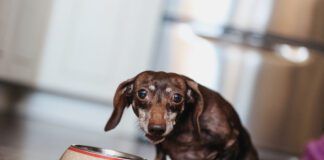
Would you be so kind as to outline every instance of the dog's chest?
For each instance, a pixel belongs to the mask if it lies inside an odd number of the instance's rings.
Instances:
[[[168,139],[162,143],[162,147],[173,160],[180,160],[184,159],[189,160],[206,159],[206,160],[210,159],[215,159],[217,155],[218,152],[207,144],[203,144],[199,141],[195,140],[195,139],[192,132],[185,132],[187,133],[180,134],[175,137],[175,139]]]

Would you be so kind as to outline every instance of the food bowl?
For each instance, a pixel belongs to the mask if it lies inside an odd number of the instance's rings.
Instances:
[[[108,149],[104,149],[96,147],[81,145],[71,145],[64,153],[60,159],[61,160],[145,160],[144,158],[134,155],[126,153]]]

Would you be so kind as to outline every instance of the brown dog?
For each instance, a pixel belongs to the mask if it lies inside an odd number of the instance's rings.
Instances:
[[[165,160],[167,155],[174,160],[258,160],[257,153],[251,142],[249,135],[242,125],[237,114],[231,105],[217,93],[195,82],[187,77],[173,73],[146,71],[120,84],[115,94],[114,101],[114,110],[104,130],[109,131],[117,126],[126,107],[131,105],[139,120],[140,127],[145,133],[147,138],[156,145],[157,153],[156,160]]]

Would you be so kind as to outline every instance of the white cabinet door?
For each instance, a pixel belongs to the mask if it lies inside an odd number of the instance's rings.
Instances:
[[[118,84],[122,81],[149,67],[154,44],[155,36],[161,16],[162,10],[161,0],[142,0],[140,1],[128,0],[56,0],[52,9],[51,20],[49,23],[49,31],[47,37],[41,66],[38,75],[38,85],[43,88],[69,93],[104,101],[111,101],[115,90]]]
[[[0,0],[0,78],[4,79],[8,76],[8,71],[7,73],[9,61],[8,63],[8,48],[11,35],[13,33],[12,28],[14,22],[15,12],[16,9],[15,5],[17,1],[15,0]]]
[[[37,72],[37,69],[40,55],[42,51],[44,39],[47,28],[47,23],[49,16],[51,4],[50,0],[45,1],[41,0],[1,0],[0,11],[1,30],[0,32],[1,36],[0,45],[4,57],[1,68],[2,76],[5,79],[29,85],[34,85]]]
[[[4,67],[7,66],[3,63],[5,63],[4,57],[5,47],[5,41],[7,26],[6,17],[8,14],[8,10],[9,6],[5,3],[7,1],[3,0],[0,0],[0,77],[1,77],[5,75],[4,71],[5,71]]]

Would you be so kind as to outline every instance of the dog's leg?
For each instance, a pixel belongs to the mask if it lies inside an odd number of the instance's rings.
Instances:
[[[166,160],[166,155],[164,151],[162,149],[160,145],[156,145],[156,155],[155,160]]]

